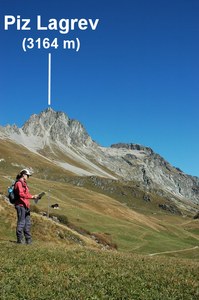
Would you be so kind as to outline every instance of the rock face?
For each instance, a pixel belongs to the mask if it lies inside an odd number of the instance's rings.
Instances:
[[[66,114],[62,112],[56,112],[49,108],[45,111],[38,115],[34,114],[30,118],[24,125],[21,130],[28,136],[36,136],[45,139],[48,137],[54,142],[61,141],[64,145],[87,146],[92,145],[93,141],[87,133],[83,126],[78,121],[74,120],[70,120]]]
[[[174,167],[158,154],[154,152],[151,148],[136,144],[129,144],[119,143],[106,148],[98,145],[93,141],[79,121],[69,119],[65,113],[61,112],[56,112],[49,108],[38,115],[32,115],[22,128],[18,128],[16,125],[12,126],[0,127],[0,139],[8,138],[27,147],[32,151],[36,152],[42,150],[47,146],[53,149],[57,149],[74,160],[81,163],[81,170],[85,171],[80,173],[80,167],[74,167],[73,172],[79,175],[95,175],[120,180],[133,181],[147,192],[152,191],[159,195],[177,199],[195,204],[199,204],[199,178],[184,174],[181,170]],[[63,157],[58,157],[57,160],[62,167],[67,168],[71,170],[71,164],[63,162]]]
[[[199,178],[187,175],[180,170],[172,166],[158,154],[157,154],[150,148],[135,144],[117,144],[110,147],[101,149],[102,152],[100,156],[95,156],[97,161],[103,164],[110,170],[119,176],[126,180],[135,181],[146,190],[156,190],[157,194],[163,196],[168,194],[177,196],[180,199],[184,198],[196,204],[199,204]]]

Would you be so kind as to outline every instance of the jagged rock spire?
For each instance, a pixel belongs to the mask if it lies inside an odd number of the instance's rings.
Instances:
[[[51,108],[47,108],[46,110],[37,115],[36,114],[32,115],[28,121],[23,125],[22,129],[25,134],[29,136],[31,135],[38,136],[43,138],[48,137],[54,142],[58,141],[66,145],[72,144],[81,146],[82,145],[90,145],[94,143],[91,138],[88,134],[83,126],[80,122],[76,120],[72,120],[63,112],[56,112]]]

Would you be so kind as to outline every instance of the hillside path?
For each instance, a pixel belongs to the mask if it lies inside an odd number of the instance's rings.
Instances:
[[[153,256],[161,254],[175,253],[180,252],[188,251],[193,250],[199,248],[199,246],[194,246],[196,247],[189,248],[178,250],[168,251],[155,253],[149,254],[149,256]]]

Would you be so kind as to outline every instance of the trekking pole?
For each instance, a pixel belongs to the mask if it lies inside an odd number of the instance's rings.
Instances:
[[[50,190],[48,190],[48,198],[47,196],[48,200],[48,204],[47,215],[48,219],[49,217],[50,202]]]

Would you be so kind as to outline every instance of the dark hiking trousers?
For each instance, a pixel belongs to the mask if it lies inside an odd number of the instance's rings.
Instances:
[[[16,208],[17,214],[17,226],[16,231],[17,241],[18,243],[22,243],[23,239],[23,236],[25,236],[26,243],[31,243],[31,236],[30,229],[31,225],[30,218],[30,209],[28,209],[22,206],[17,205],[15,208]]]

